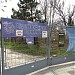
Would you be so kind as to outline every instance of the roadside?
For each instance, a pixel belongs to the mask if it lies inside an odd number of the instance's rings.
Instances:
[[[75,61],[72,62],[69,62],[57,65],[50,66],[37,71],[33,72],[29,74],[26,75],[75,75]]]

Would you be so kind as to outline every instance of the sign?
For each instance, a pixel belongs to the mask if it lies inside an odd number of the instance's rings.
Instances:
[[[42,31],[42,38],[47,38],[47,31]]]
[[[43,23],[35,22],[27,21],[23,20],[11,19],[7,18],[3,18],[1,19],[2,25],[1,23],[2,27],[2,37],[42,37],[42,31],[47,31],[48,27],[48,25]]]
[[[16,36],[23,36],[23,30],[16,30]]]
[[[34,44],[34,38],[29,37],[27,38],[26,39],[26,43],[30,45],[30,44]]]

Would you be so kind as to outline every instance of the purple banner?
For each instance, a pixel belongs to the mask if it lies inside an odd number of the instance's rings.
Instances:
[[[27,21],[23,20],[11,19],[7,18],[3,18],[1,19],[2,25],[1,23],[2,27],[2,37],[42,37],[42,31],[47,31],[48,29],[48,25],[43,23],[35,22]]]

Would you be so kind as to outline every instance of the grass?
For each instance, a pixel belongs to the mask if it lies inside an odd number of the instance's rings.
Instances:
[[[36,56],[34,55],[38,56],[36,55],[42,56],[46,56],[47,54],[47,47],[45,46],[41,46],[33,45],[21,44],[8,42],[5,42],[4,44],[6,48],[7,48],[20,53],[24,53],[25,54],[26,53],[27,54],[33,55]],[[62,47],[64,48],[60,48],[58,47],[56,48],[51,48],[50,54],[53,56],[54,55],[59,56],[63,56],[68,55],[75,54],[75,53],[70,52],[72,53],[69,52],[69,53],[66,52],[66,48]]]
[[[10,49],[17,52],[24,53],[32,55],[42,55],[42,56],[46,54],[47,53],[46,50],[47,52],[46,47],[41,46],[41,47],[36,46],[38,45],[33,45],[21,44],[14,43],[8,42],[10,43],[6,42],[4,43],[6,48]]]
[[[68,55],[75,54],[74,52],[66,52],[67,48],[61,47],[57,47],[59,48],[52,48],[51,53],[52,55],[56,54],[54,55],[60,56],[64,56]]]

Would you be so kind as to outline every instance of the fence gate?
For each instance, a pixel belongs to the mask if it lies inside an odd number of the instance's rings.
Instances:
[[[65,49],[63,48],[64,49],[58,48],[60,49],[53,48],[52,50],[52,47],[50,52],[50,44],[48,43],[51,43],[50,40],[51,39],[50,37],[47,38],[47,31],[49,27],[48,26],[48,25],[41,23],[37,22],[33,22],[20,20],[4,18],[0,19],[2,20],[1,23],[2,21],[1,28],[1,52],[2,56],[1,71],[1,75],[25,75],[29,73],[37,70],[48,66],[49,65],[53,65],[67,62],[71,61],[75,61],[75,53],[72,54],[74,55],[65,56],[56,56],[60,54],[61,55],[65,54],[66,55],[66,47]],[[48,32],[48,36],[49,36],[50,36],[50,32]],[[70,49],[69,46],[68,49]],[[72,41],[71,39],[70,42]],[[69,32],[68,33],[69,35]],[[69,36],[70,38],[70,35]],[[60,40],[61,42],[61,39]],[[65,53],[64,52],[65,50]],[[56,55],[53,55],[54,54]]]
[[[42,23],[34,22],[19,20],[4,18],[1,19],[2,25],[1,23],[2,27],[1,36],[2,36],[1,41],[2,62],[2,69],[1,67],[2,73],[1,71],[2,75],[25,75],[30,72],[34,71],[47,66],[48,65],[47,62],[48,58],[47,60],[47,47],[46,43],[47,45],[46,39],[47,41],[47,31],[48,25]]]

